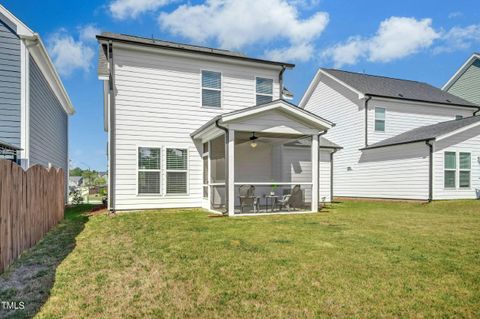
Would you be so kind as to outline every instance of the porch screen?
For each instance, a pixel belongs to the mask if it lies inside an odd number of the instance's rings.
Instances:
[[[150,148],[140,147],[138,150],[138,194],[160,194],[160,148]]]
[[[167,194],[186,194],[187,192],[187,149],[171,148],[167,148],[166,157],[166,174],[167,178],[166,183],[166,190]]]

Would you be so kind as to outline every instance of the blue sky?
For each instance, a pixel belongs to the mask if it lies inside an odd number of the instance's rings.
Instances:
[[[74,166],[102,170],[106,169],[106,135],[103,130],[102,98],[101,85],[96,76],[96,44],[94,34],[100,31],[109,31],[237,50],[254,57],[280,59],[297,64],[295,69],[286,73],[286,85],[295,95],[294,102],[298,102],[318,67],[336,67],[348,70],[423,81],[441,87],[472,52],[480,50],[480,11],[476,0],[453,1],[415,0],[387,1],[307,0],[221,0],[199,1],[161,0],[110,0],[68,1],[8,0],[1,3],[32,29],[40,34],[46,43],[76,110],[76,114],[70,119],[70,157]]]

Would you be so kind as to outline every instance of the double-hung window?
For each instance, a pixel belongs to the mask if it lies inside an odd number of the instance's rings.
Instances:
[[[206,107],[210,107],[221,108],[221,73],[212,71],[205,71],[205,69],[202,73],[202,106]]]
[[[455,188],[456,186],[456,167],[457,169],[456,160],[456,153],[454,152],[445,152],[444,155],[444,187],[447,188]]]
[[[467,152],[460,152],[459,155],[459,187],[462,188],[470,188],[471,172],[471,154]]]
[[[161,148],[156,148],[138,147],[138,194],[160,194],[161,176],[161,167],[160,163],[161,153]]]
[[[380,107],[376,107],[375,110],[375,131],[380,132],[385,132],[385,108]]]
[[[187,194],[187,190],[188,168],[187,166],[188,164],[187,156],[188,158],[188,153],[187,149],[175,148],[166,148],[166,194]]]
[[[256,104],[258,105],[267,103],[272,101],[273,99],[273,79],[262,78],[260,77],[256,77]]]

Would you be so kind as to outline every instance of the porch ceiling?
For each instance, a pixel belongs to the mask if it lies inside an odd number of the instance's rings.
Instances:
[[[269,103],[219,115],[206,123],[191,134],[192,138],[207,141],[225,133],[222,128],[228,129],[232,129],[236,131],[255,132],[259,134],[265,134],[264,136],[276,137],[283,136],[286,138],[300,137],[306,135],[313,135],[327,130],[334,126],[333,123],[283,100],[277,100]]]

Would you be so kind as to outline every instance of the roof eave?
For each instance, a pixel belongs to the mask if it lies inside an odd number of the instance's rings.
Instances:
[[[225,55],[213,52],[200,51],[192,50],[185,48],[178,48],[166,46],[162,46],[157,44],[151,43],[145,43],[143,42],[116,38],[103,35],[97,35],[96,37],[98,41],[110,41],[149,47],[154,48],[173,51],[182,52],[188,52],[193,54],[208,55],[206,56],[220,57],[228,59],[248,61],[248,62],[264,64],[272,65],[286,68],[291,69],[295,67],[295,64],[283,62],[272,61],[254,58],[248,57],[237,56],[233,56]]]
[[[421,142],[437,140],[436,139],[435,137],[430,137],[428,138],[424,138],[410,141],[404,142],[393,143],[380,145],[376,146],[375,144],[371,146],[363,147],[365,148],[363,148],[358,149],[362,151],[364,150],[368,150],[382,148],[386,147],[403,145],[417,143]]]
[[[452,103],[452,104],[426,100],[414,99],[398,97],[381,95],[368,93],[365,93],[365,96],[369,96],[375,98],[379,98],[396,100],[401,101],[408,101],[422,103],[427,103],[446,106],[449,107],[454,107],[473,108],[480,109],[480,106],[478,106],[471,104],[456,104]]]
[[[468,67],[470,67],[476,59],[480,59],[480,53],[474,52],[470,57],[455,73],[444,85],[442,88],[442,90],[446,91],[461,77]]]

